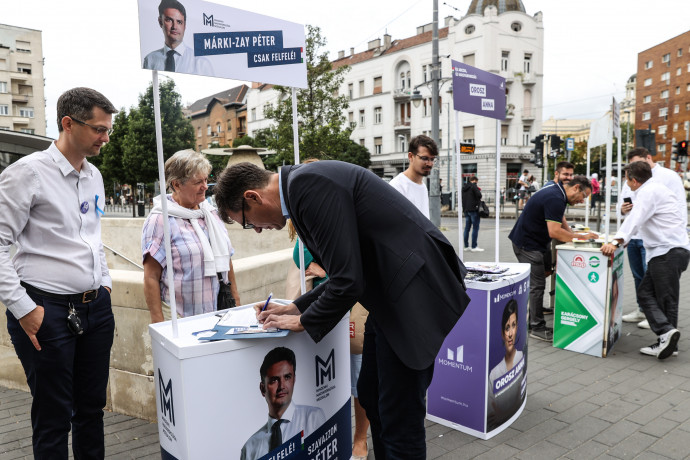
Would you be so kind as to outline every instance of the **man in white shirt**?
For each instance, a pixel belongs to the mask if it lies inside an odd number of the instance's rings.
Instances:
[[[628,164],[625,168],[627,183],[632,191],[636,192],[630,213],[615,236],[613,241],[602,246],[601,252],[610,257],[619,245],[630,241],[632,235],[638,234],[643,239],[646,255],[647,269],[637,292],[638,298],[651,329],[658,336],[657,343],[639,349],[641,353],[663,359],[677,354],[677,344],[681,333],[677,330],[678,318],[679,284],[681,273],[686,270],[690,259],[690,241],[687,234],[685,220],[678,212],[679,207],[677,197],[669,192],[668,188],[652,179],[652,170],[646,162],[639,161]]]
[[[627,157],[629,163],[637,161],[644,161],[650,166],[652,173],[652,180],[665,186],[671,190],[677,198],[678,212],[687,226],[687,206],[686,193],[680,176],[673,171],[655,163],[649,151],[643,147],[638,147],[628,152]],[[642,239],[637,235],[633,235],[627,245],[626,250],[630,267],[635,282],[636,292],[646,271],[645,249]],[[627,216],[630,212],[635,194],[625,182],[621,191],[621,198],[617,204],[617,210],[620,215]],[[640,328],[650,329],[649,324],[643,313],[638,298],[638,310],[625,315],[622,318],[624,322],[637,322]],[[630,199],[631,203],[625,202],[626,197]]]
[[[0,176],[0,278],[0,299],[7,308],[7,325],[12,343],[24,369],[33,398],[31,417],[33,432],[33,454],[36,459],[67,459],[70,425],[72,430],[72,450],[75,458],[104,458],[103,408],[105,404],[114,324],[110,295],[112,285],[101,240],[101,216],[106,203],[101,173],[85,159],[98,155],[102,146],[109,141],[115,107],[100,92],[87,88],[74,88],[64,93],[57,101],[59,138],[47,150],[29,155],[10,165]],[[15,243],[18,250],[10,260],[10,248]]]
[[[518,205],[518,209],[523,208],[527,200],[527,191],[529,187],[528,180],[529,176],[529,172],[526,168],[518,179],[518,196],[519,200]]]
[[[317,407],[293,404],[292,400],[295,378],[296,360],[294,352],[288,348],[278,347],[270,351],[265,357],[260,369],[261,382],[260,390],[268,405],[268,421],[248,439],[241,451],[241,460],[256,460],[275,450],[302,431],[305,439],[326,422],[325,415],[322,409]],[[279,454],[275,458],[282,458]]]
[[[408,153],[409,165],[405,171],[399,174],[390,181],[390,184],[416,206],[422,214],[429,218],[429,203],[428,190],[423,181],[424,178],[430,175],[432,169],[437,160],[438,150],[435,142],[429,137],[425,135],[419,135],[410,140]]]
[[[183,5],[177,0],[162,0],[158,8],[159,13],[158,22],[163,32],[165,44],[163,48],[153,51],[146,56],[143,63],[143,68],[150,69],[210,76],[214,76],[213,69],[208,59],[201,57],[195,57],[194,50],[186,46],[183,42],[186,26],[186,11]]]

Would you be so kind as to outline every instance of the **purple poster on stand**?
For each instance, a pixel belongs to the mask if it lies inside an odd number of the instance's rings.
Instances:
[[[505,119],[506,111],[505,79],[495,74],[452,60],[453,97],[455,110],[463,112],[501,120]]]
[[[435,361],[434,376],[427,394],[427,410],[428,414],[453,422],[480,432],[484,432],[486,401],[486,380],[487,372],[486,363],[487,347],[486,334],[487,290],[466,289],[471,301],[461,318],[447,337]]]

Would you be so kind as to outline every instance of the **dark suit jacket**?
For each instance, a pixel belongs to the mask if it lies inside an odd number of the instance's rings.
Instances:
[[[283,197],[293,224],[300,238],[329,276],[328,281],[294,301],[302,314],[301,321],[307,332],[317,342],[330,331],[357,301],[367,309],[400,359],[412,369],[424,369],[432,364],[445,338],[460,317],[469,302],[463,281],[466,271],[451,245],[441,232],[402,195],[370,171],[355,165],[334,161],[322,161],[303,165],[283,167],[280,172]]]

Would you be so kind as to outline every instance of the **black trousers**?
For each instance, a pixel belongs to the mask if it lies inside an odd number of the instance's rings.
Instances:
[[[37,335],[42,351],[35,349],[19,323],[11,313],[7,311],[8,332],[25,372],[33,399],[31,414],[33,433],[33,450],[35,459],[68,459],[68,434],[72,429],[72,450],[75,459],[104,459],[103,407],[106,403],[106,389],[108,380],[111,348],[113,342],[114,324],[110,295],[102,286],[95,301],[84,304],[74,304],[85,332],[78,336],[71,333],[67,327],[68,303],[64,301],[29,293],[36,304],[44,307],[45,316]]]
[[[426,443],[424,422],[426,414],[425,395],[433,376],[433,363],[429,368],[422,370],[415,370],[408,367],[400,360],[370,315],[366,322],[362,360],[362,366],[357,386],[360,403],[365,410],[370,423],[376,460],[413,460],[426,458]]]
[[[678,312],[680,280],[682,272],[687,269],[690,258],[690,252],[683,248],[673,248],[667,254],[651,258],[647,265],[647,269],[640,283],[637,293],[638,300],[653,332],[658,336],[678,327]]]

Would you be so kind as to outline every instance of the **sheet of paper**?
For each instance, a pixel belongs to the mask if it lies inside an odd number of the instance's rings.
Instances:
[[[259,324],[256,318],[256,314],[253,306],[250,305],[245,307],[238,307],[229,309],[216,325],[232,327],[232,326],[239,327],[247,327],[256,326]]]

